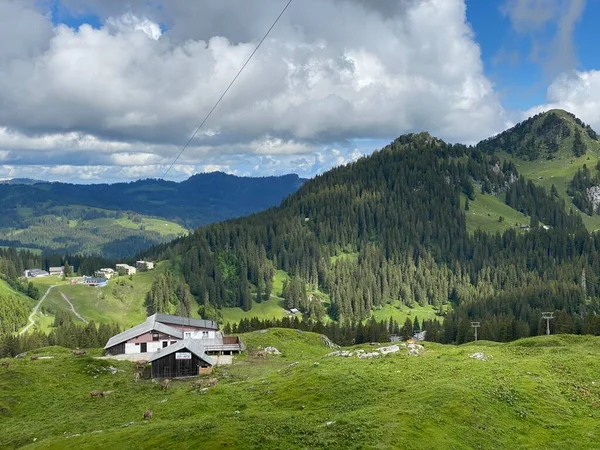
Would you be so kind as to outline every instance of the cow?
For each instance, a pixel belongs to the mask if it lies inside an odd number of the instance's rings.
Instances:
[[[161,384],[162,390],[166,392],[169,386],[170,380],[168,379],[164,379]]]
[[[260,358],[265,358],[266,356],[266,352],[262,350],[261,351],[257,351],[255,354],[255,357]]]
[[[36,355],[32,355],[34,356],[31,356],[31,360],[34,361],[39,359],[40,358]]]
[[[205,383],[206,386],[216,386],[218,379],[213,377],[214,378],[209,378]]]
[[[152,410],[145,410],[143,416],[144,420],[149,419],[151,419],[153,414]]]
[[[134,381],[137,382],[138,382],[140,377],[140,373],[136,371],[134,375]]]
[[[103,391],[97,390],[94,390],[90,391],[90,397],[93,398],[103,397],[107,394]]]
[[[140,361],[136,361],[136,368],[141,369],[145,368],[148,363],[148,361],[146,360],[138,360]]]
[[[200,379],[198,379],[191,383],[191,387],[194,389],[201,387],[204,385],[204,380]]]
[[[86,354],[86,352],[85,350],[76,349],[71,351],[74,356],[82,356]]]
[[[10,361],[6,360],[4,361],[0,364],[0,365],[5,368],[8,369],[10,365]]]

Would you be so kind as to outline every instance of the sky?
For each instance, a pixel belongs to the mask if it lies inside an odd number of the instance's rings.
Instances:
[[[600,54],[595,47],[600,40],[600,0],[295,0],[215,111],[165,178],[180,181],[194,174],[217,170],[242,176],[264,176],[294,173],[307,178],[367,155],[405,133],[426,131],[447,141],[472,144],[497,133],[538,112],[553,108],[568,109],[600,132]],[[22,177],[78,183],[113,182],[162,177],[288,1],[285,0],[0,0],[0,175],[0,179]]]

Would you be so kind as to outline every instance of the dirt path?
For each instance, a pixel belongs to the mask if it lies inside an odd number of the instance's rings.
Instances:
[[[51,285],[48,289],[35,306],[32,312],[29,316],[28,318],[29,324],[22,329],[19,334],[22,334],[26,332],[31,326],[35,324],[35,322],[33,319],[34,316],[37,312],[42,303],[53,288],[57,286],[58,285]]]
[[[74,315],[78,317],[79,319],[85,323],[88,323],[88,321],[84,318],[75,310],[74,305],[73,305],[65,294],[61,292],[61,295],[64,300],[68,303]]]

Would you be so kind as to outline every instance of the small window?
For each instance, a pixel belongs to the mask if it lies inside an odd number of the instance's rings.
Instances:
[[[176,343],[176,341],[171,341],[170,344],[172,345]]]
[[[168,346],[168,341],[163,341],[162,346],[164,348]]]
[[[185,338],[187,338],[191,337],[191,332],[185,332],[184,335]]]
[[[153,334],[152,337],[153,341],[158,341],[159,339],[159,334],[157,333]]]
[[[135,343],[136,347],[137,346],[141,345],[139,343]]]
[[[209,335],[208,331],[203,331],[202,333],[202,337],[204,338],[208,338],[209,336]]]

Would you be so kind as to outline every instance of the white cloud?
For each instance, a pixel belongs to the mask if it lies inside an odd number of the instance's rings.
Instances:
[[[547,103],[533,108],[525,112],[523,116],[528,117],[534,114],[550,109],[560,108],[571,112],[585,122],[590,124],[594,129],[600,131],[600,117],[598,113],[600,110],[600,70],[592,70],[565,74],[557,77],[547,90]]]
[[[405,132],[426,130],[447,140],[473,142],[503,129],[507,119],[490,81],[484,76],[479,47],[466,20],[464,0],[414,0],[370,2],[362,0],[308,0],[294,3],[180,161],[185,167],[224,167],[242,172],[267,163],[260,156],[274,156],[282,163],[267,165],[278,173],[305,170],[289,164],[290,160],[309,165],[313,172],[352,160],[355,139],[391,139]],[[231,1],[86,0],[60,2],[73,13],[96,13],[104,20],[100,29],[85,25],[75,29],[62,25],[53,28],[44,10],[36,12],[28,3],[0,0],[1,21],[20,24],[10,33],[24,38],[0,52],[0,151],[10,152],[4,160],[13,164],[154,167],[169,164],[236,73],[282,6],[280,1],[270,0],[256,4]],[[318,160],[332,145],[343,150],[343,155]],[[152,173],[152,169],[135,169],[129,175]],[[90,173],[109,177],[104,169]],[[123,169],[114,168],[115,173],[125,176]]]

